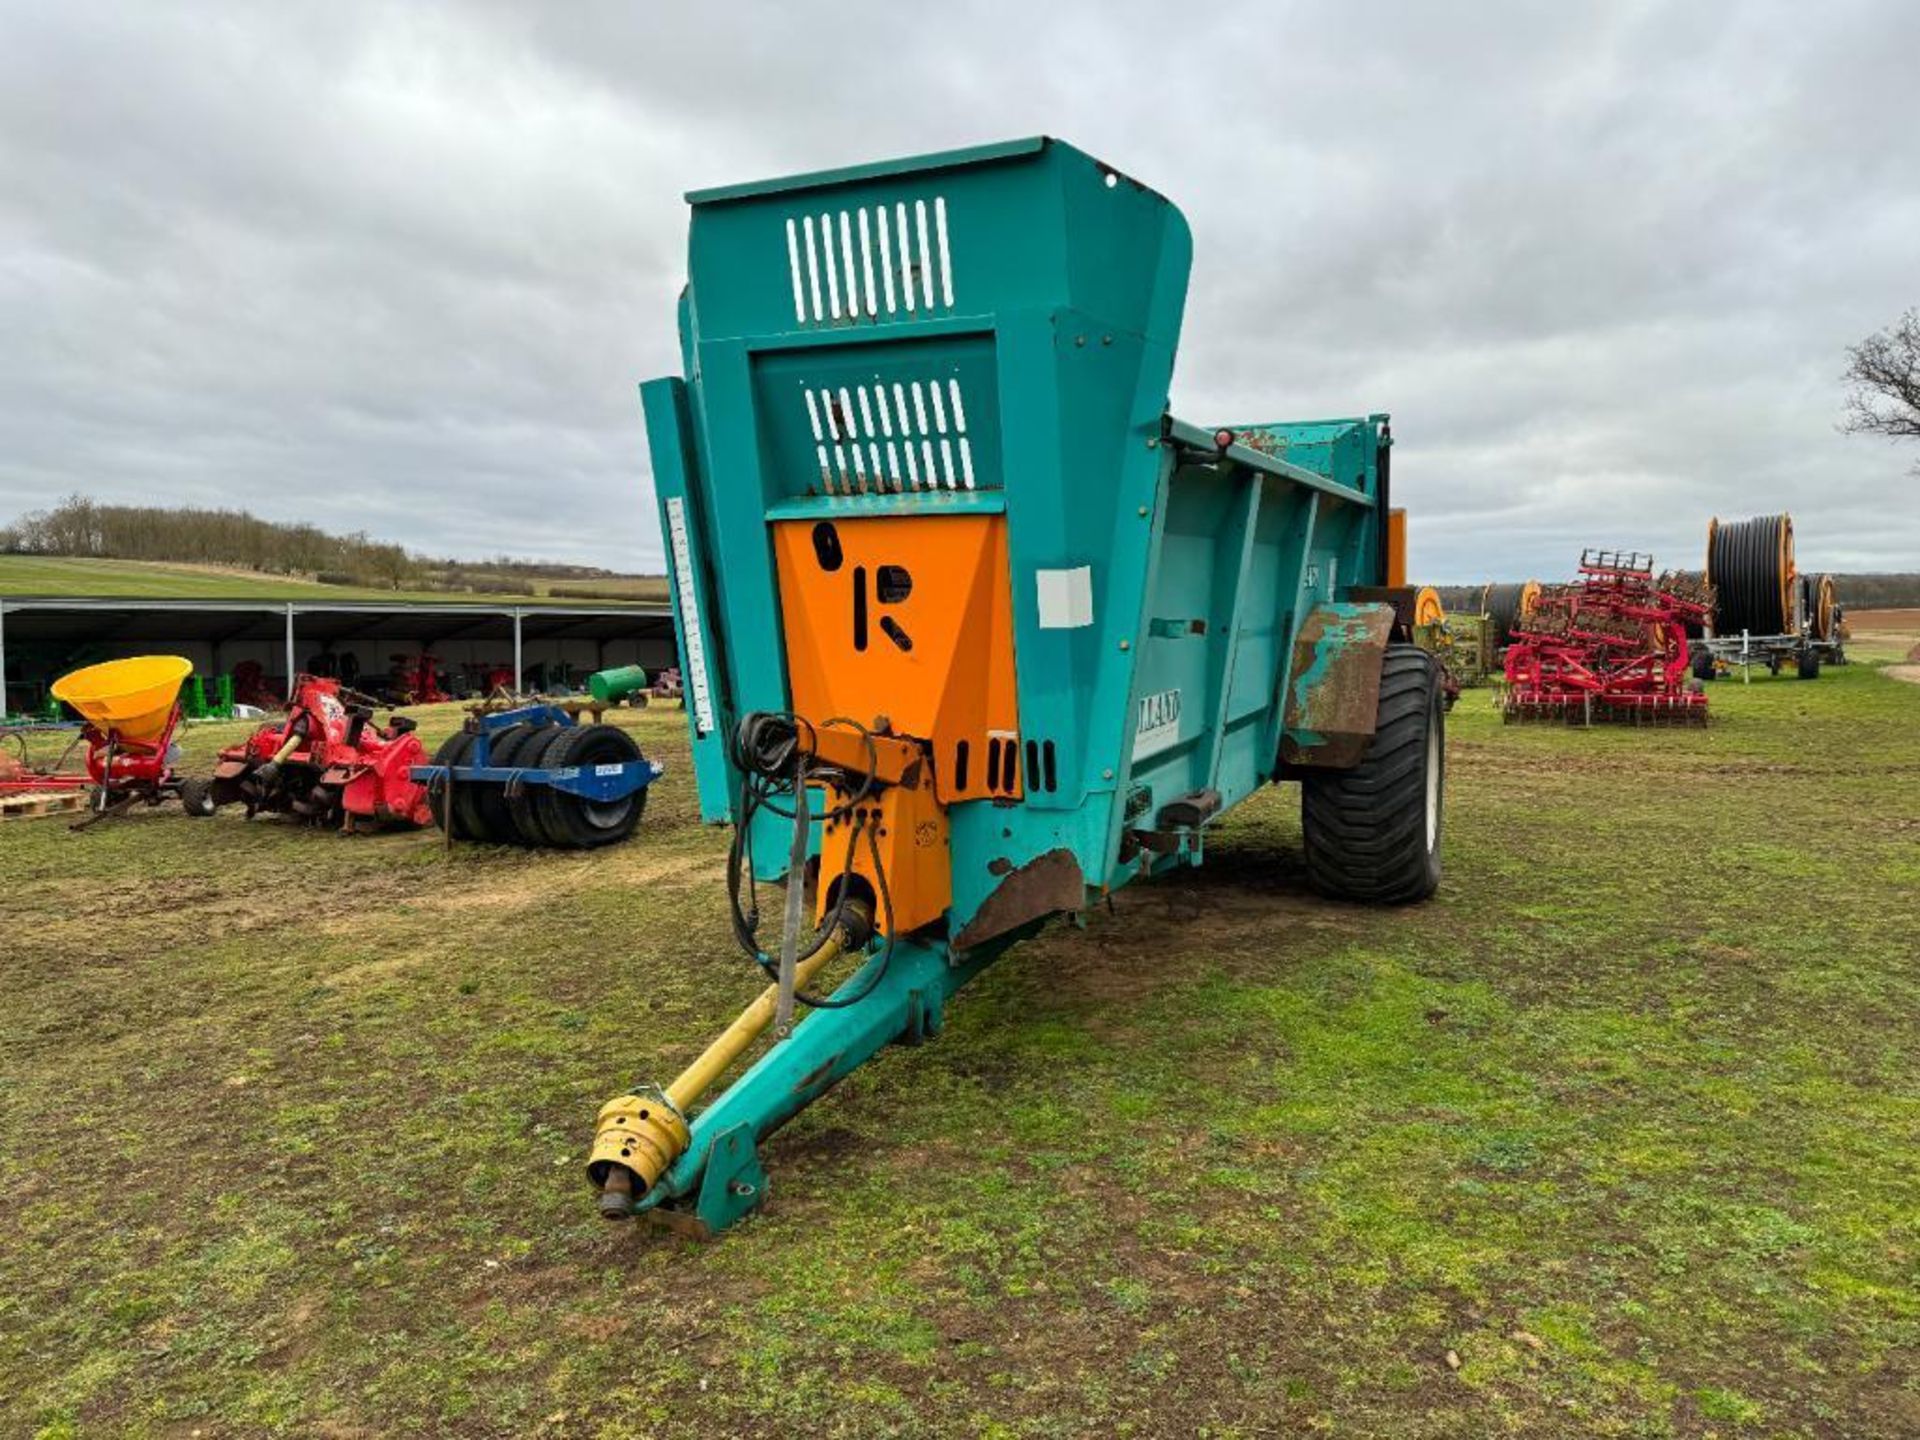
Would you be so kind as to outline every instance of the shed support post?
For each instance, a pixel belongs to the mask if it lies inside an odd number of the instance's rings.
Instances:
[[[287,699],[290,703],[294,697],[296,669],[295,654],[294,611],[293,603],[289,602],[286,607],[285,624],[285,653],[287,672]]]
[[[4,601],[0,601],[0,722],[7,718],[6,661],[4,623],[5,606]]]
[[[516,607],[512,613],[513,647],[513,668],[514,672],[512,688],[516,695],[523,692],[522,618],[522,611]]]

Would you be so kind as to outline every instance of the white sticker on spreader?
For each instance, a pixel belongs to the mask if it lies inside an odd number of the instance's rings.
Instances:
[[[622,765],[617,764],[598,764],[593,767],[593,773],[597,776],[618,776],[622,771]]]
[[[1067,569],[1036,569],[1039,626],[1043,629],[1082,628],[1093,624],[1093,611],[1090,566]]]
[[[1177,742],[1180,736],[1181,690],[1174,688],[1142,697],[1139,705],[1133,759],[1138,760],[1167,749]]]

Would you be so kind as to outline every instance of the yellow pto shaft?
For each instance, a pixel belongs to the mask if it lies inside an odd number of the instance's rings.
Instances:
[[[646,1194],[691,1143],[687,1111],[773,1022],[780,986],[769,986],[664,1090],[651,1086],[614,1098],[601,1108],[588,1172],[590,1181],[602,1191],[601,1212],[609,1218],[626,1218],[635,1199]],[[837,928],[815,952],[795,966],[795,987],[804,986],[843,951],[846,932]]]

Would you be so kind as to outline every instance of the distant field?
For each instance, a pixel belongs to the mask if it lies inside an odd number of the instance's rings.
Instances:
[[[590,582],[555,582],[553,595],[524,596],[388,590],[321,584],[312,580],[218,567],[42,556],[0,555],[0,597],[42,596],[183,599],[392,601],[439,603],[545,604],[550,603],[630,603],[635,600],[664,598],[664,580],[636,577]],[[604,592],[592,597],[576,592],[584,586]],[[631,585],[631,595],[619,593]]]
[[[1904,660],[1920,638],[1920,608],[1899,609],[1849,610],[1845,620],[1851,637],[1848,643],[1848,652],[1866,660]]]
[[[545,587],[550,597],[556,600],[571,598],[623,599],[637,601],[664,601],[668,596],[665,576],[631,576],[577,581],[548,581]]]

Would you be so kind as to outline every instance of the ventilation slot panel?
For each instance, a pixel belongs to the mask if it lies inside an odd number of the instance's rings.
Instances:
[[[832,388],[804,385],[802,394],[824,492],[833,495],[974,490],[976,479],[971,439],[967,433],[965,397],[958,378],[886,382]]]
[[[987,791],[994,795],[1011,797],[1019,790],[1019,762],[1020,740],[1016,732],[990,732],[986,750],[986,761],[983,782]]]
[[[811,326],[951,312],[957,303],[947,207],[944,196],[850,209],[811,211],[784,219],[784,238],[796,324]]]

